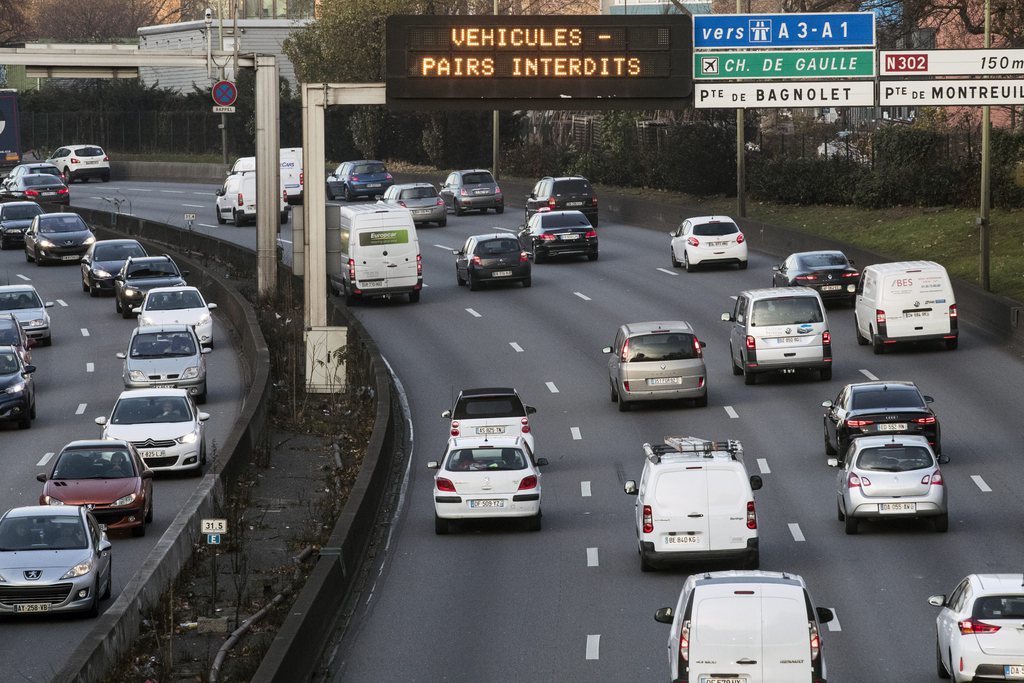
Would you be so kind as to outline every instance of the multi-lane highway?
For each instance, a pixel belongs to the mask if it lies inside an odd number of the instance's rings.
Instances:
[[[503,215],[449,217],[448,227],[419,230],[426,288],[418,305],[403,299],[354,308],[403,382],[413,413],[415,441],[408,486],[379,579],[332,663],[334,680],[499,681],[660,681],[668,677],[665,649],[668,627],[654,622],[654,609],[675,603],[685,570],[641,574],[635,544],[631,498],[622,493],[622,481],[640,475],[643,443],[671,433],[743,440],[748,467],[766,481],[757,496],[762,568],[803,574],[818,604],[835,609],[837,620],[825,627],[823,638],[831,683],[934,681],[934,609],[925,602],[929,595],[948,591],[969,572],[1020,571],[1024,564],[1016,534],[1024,519],[1019,495],[1018,391],[1024,377],[1022,365],[981,330],[964,325],[959,350],[905,349],[879,356],[856,344],[850,308],[829,309],[836,367],[829,383],[801,375],[765,379],[750,387],[729,371],[727,326],[718,319],[742,289],[769,285],[774,258],[753,252],[746,272],[729,268],[688,274],[669,265],[668,235],[601,217],[601,261],[550,262],[534,267],[533,288],[510,287],[472,292],[456,286],[451,251],[472,234],[518,226],[522,210],[513,206]],[[846,536],[836,518],[835,471],[827,466],[822,441],[821,400],[834,398],[842,384],[876,378],[913,380],[930,396],[942,422],[945,479],[949,488],[950,531],[939,535],[926,522],[865,526],[859,536]],[[552,462],[544,473],[544,530],[532,534],[508,525],[480,525],[447,537],[434,536],[431,474],[424,464],[442,453],[448,431],[440,415],[463,386],[515,386],[538,411],[532,418],[539,454]],[[690,321],[707,346],[710,406],[645,405],[623,414],[609,400],[605,347],[621,322],[680,318]],[[142,215],[164,188],[194,193],[200,215],[212,216],[212,187],[122,183],[118,192],[135,192],[134,212]],[[208,229],[242,242],[255,232],[227,225]],[[97,196],[118,186],[88,186]]]
[[[34,285],[44,300],[55,302],[50,310],[54,345],[32,349],[36,385],[37,417],[29,430],[20,430],[15,423],[0,425],[0,454],[4,469],[0,491],[0,507],[4,510],[16,506],[37,504],[41,487],[35,475],[46,470],[54,453],[73,439],[100,437],[101,428],[93,422],[95,416],[108,415],[123,385],[121,377],[122,362],[114,354],[124,350],[136,321],[123,319],[115,312],[113,298],[92,298],[81,290],[78,265],[40,267],[26,262],[22,250],[0,251],[0,284],[28,283]],[[64,617],[0,618],[0,681],[49,680],[95,622]],[[129,533],[111,532],[113,547],[113,600],[140,565],[199,481],[191,477],[160,475],[154,482],[154,521],[143,538],[133,538]],[[224,442],[235,421],[242,394],[240,362],[227,329],[215,321],[216,350],[207,357],[209,376],[209,398],[202,410],[211,414],[206,431],[209,452]],[[112,601],[105,601],[100,608],[105,609]]]

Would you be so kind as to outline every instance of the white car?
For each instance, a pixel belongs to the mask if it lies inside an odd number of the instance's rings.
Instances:
[[[442,417],[450,420],[450,437],[513,437],[520,436],[525,439],[531,453],[537,453],[529,417],[536,412],[536,408],[524,404],[515,388],[501,387],[462,389],[452,409],[442,412]]]
[[[448,534],[452,520],[488,518],[525,518],[527,529],[535,531],[541,529],[541,475],[538,468],[548,464],[545,458],[534,459],[532,451],[522,436],[486,438],[472,437],[450,438],[442,461],[428,461],[428,468],[439,470],[434,478],[435,533]]]
[[[726,216],[701,216],[685,219],[678,228],[669,233],[672,238],[670,247],[672,267],[685,267],[688,272],[692,272],[699,265],[718,263],[726,264],[735,263],[742,269],[746,269],[748,264],[748,246],[741,230],[732,219]]]
[[[207,303],[197,288],[186,286],[154,288],[148,291],[140,307],[132,310],[139,314],[138,321],[139,327],[179,324],[192,325],[203,346],[213,348],[213,327],[211,311],[217,308],[216,303]]]
[[[75,180],[87,181],[91,178],[98,178],[103,182],[108,182],[110,178],[110,169],[109,158],[102,148],[96,145],[80,144],[63,146],[57,149],[45,161],[57,167],[64,175],[65,182],[70,186]]]
[[[942,609],[936,619],[937,642],[936,649],[938,677],[955,681],[994,680],[1024,680],[1024,574],[970,574],[961,581],[950,596],[936,595],[929,597],[929,603]]]
[[[102,438],[131,441],[148,467],[156,471],[189,471],[199,476],[206,461],[205,423],[210,415],[198,410],[186,389],[134,389],[120,394],[109,417],[98,417],[94,422],[104,427]]]

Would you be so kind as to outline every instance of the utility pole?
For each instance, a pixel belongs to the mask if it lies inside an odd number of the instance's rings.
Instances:
[[[220,125],[222,150],[222,163],[226,165],[228,162],[227,137],[226,127],[227,119],[227,115],[222,112]],[[219,44],[219,50],[223,52],[224,46],[224,30],[223,7],[223,0],[218,0]],[[220,80],[224,80],[225,76],[225,71],[223,63],[220,67]]]
[[[500,122],[499,111],[495,109],[492,113],[492,174],[496,182],[499,178],[499,167],[500,145],[499,128]],[[494,0],[493,5],[493,14],[496,16],[499,12],[499,0]]]
[[[747,217],[745,178],[745,157],[744,108],[736,108],[736,145],[737,207],[738,217],[743,218]],[[743,13],[742,0],[736,0],[736,14]]]
[[[991,161],[990,156],[990,131],[991,127],[990,106],[983,106],[982,133],[981,182],[980,212],[977,221],[980,237],[980,283],[983,290],[990,291],[990,202],[991,197],[990,182]],[[985,0],[984,48],[991,48],[991,23],[990,0]]]

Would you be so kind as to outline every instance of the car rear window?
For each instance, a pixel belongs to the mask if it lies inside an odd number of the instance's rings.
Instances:
[[[482,256],[488,256],[520,251],[520,245],[515,239],[497,239],[479,242],[476,249],[476,254]]]
[[[809,254],[799,258],[799,263],[805,268],[813,268],[842,266],[847,266],[848,262],[845,256],[841,254],[829,253],[823,253],[819,254]]]
[[[474,184],[492,184],[495,182],[492,175],[488,172],[473,172],[463,174],[462,179],[463,183],[467,185]]]
[[[514,396],[477,397],[465,398],[458,401],[453,411],[452,419],[481,419],[501,417],[520,417],[525,416],[525,408],[519,398]]]
[[[823,311],[817,299],[809,297],[790,297],[759,300],[754,302],[751,318],[751,326],[768,326],[802,324],[819,323],[824,321]]]
[[[590,223],[583,213],[577,212],[558,212],[550,214],[538,214],[542,216],[541,221],[542,228],[547,231],[554,228],[571,227],[589,227]]]
[[[432,187],[417,187],[402,190],[400,196],[401,199],[416,199],[437,197],[437,191]]]
[[[714,222],[694,225],[693,234],[697,236],[717,236],[734,234],[739,232],[738,226],[731,222]]]
[[[50,165],[41,165],[39,166],[33,166],[29,168],[29,173],[34,174],[45,174],[57,176],[61,175],[60,171],[57,167]]]
[[[47,216],[39,218],[39,230],[43,233],[55,233],[78,232],[85,231],[89,229],[82,218],[77,215],[70,215],[68,216]]]
[[[490,471],[521,470],[526,468],[526,459],[524,454],[519,448],[480,448],[476,449],[460,449],[454,450],[450,453],[445,468],[451,471],[472,471],[485,470]]]
[[[876,388],[855,390],[851,400],[851,410],[865,410],[891,408],[911,408],[918,409],[925,408],[925,403],[921,395],[916,389],[908,387],[892,388]]]
[[[371,164],[358,164],[353,167],[352,172],[354,174],[370,174],[385,173],[386,171],[384,165],[379,163],[375,163]]]
[[[974,605],[973,617],[983,619],[1024,619],[1024,595],[992,595],[978,598]]]
[[[589,194],[593,192],[588,181],[583,179],[572,179],[570,180],[560,180],[554,182],[553,191],[555,195],[566,194]]]
[[[875,448],[867,448],[858,453],[856,468],[863,470],[885,472],[902,472],[928,468],[934,464],[933,459],[929,451],[921,446],[887,446]]]
[[[62,186],[63,182],[57,177],[53,175],[40,173],[23,176],[22,182],[27,187],[55,187]]]
[[[89,157],[102,156],[104,153],[102,149],[98,147],[91,147],[84,147],[77,150],[75,154],[80,157]]]
[[[0,208],[0,217],[4,220],[28,220],[39,214],[43,213],[42,208],[35,204],[30,205],[20,205],[14,206],[10,205]]]
[[[635,336],[628,339],[626,353],[626,362],[648,362],[669,361],[691,359],[696,357],[693,335],[682,333],[660,333]]]

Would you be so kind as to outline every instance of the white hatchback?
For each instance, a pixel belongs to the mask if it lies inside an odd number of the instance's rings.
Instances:
[[[672,238],[670,247],[672,267],[685,267],[688,272],[692,272],[696,266],[714,263],[730,264],[735,262],[741,270],[748,267],[748,246],[741,230],[732,219],[726,216],[700,216],[685,219],[678,228],[669,233]]]
[[[541,475],[538,468],[548,464],[545,458],[534,459],[531,449],[523,437],[498,437],[494,438],[457,437],[449,439],[448,446],[442,460],[428,462],[428,467],[438,471],[434,478],[435,533],[448,534],[452,520],[488,518],[523,518],[529,530],[541,530]]]
[[[217,308],[216,303],[207,303],[197,288],[187,286],[154,288],[148,291],[140,307],[132,310],[139,314],[138,321],[139,327],[175,324],[185,324],[193,327],[202,345],[213,348],[213,327],[211,311]]]
[[[964,578],[950,595],[934,595],[928,598],[929,603],[942,609],[936,619],[937,642],[936,651],[938,677],[957,681],[990,680],[1024,680],[1024,574],[971,574]]]

